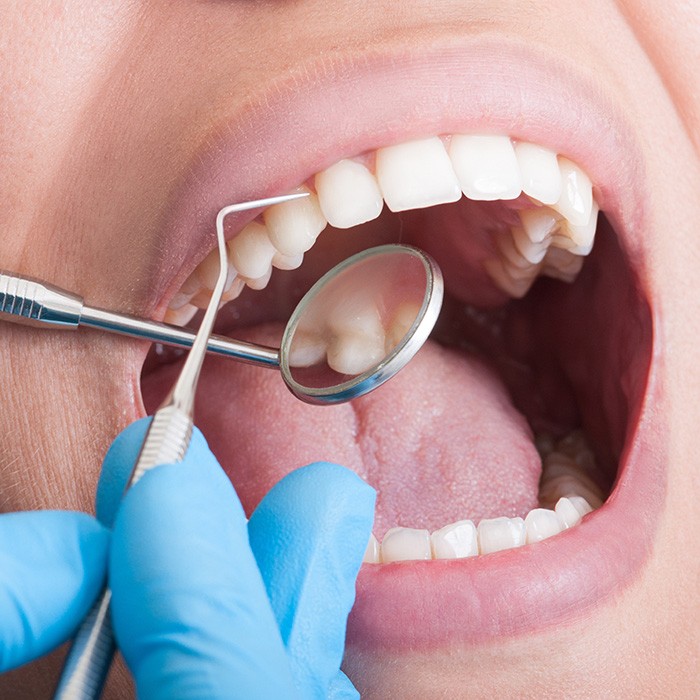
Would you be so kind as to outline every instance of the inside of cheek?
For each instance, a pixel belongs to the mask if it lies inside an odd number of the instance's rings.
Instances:
[[[359,250],[390,241],[414,244],[435,256],[446,277],[446,301],[430,342],[406,369],[384,387],[347,407],[306,407],[288,393],[277,373],[224,360],[211,360],[204,366],[195,418],[234,483],[248,512],[252,510],[272,484],[292,469],[315,460],[337,461],[355,470],[379,490],[376,535],[395,525],[436,529],[457,519],[521,515],[538,505],[539,460],[533,437],[547,433],[557,438],[581,426],[597,458],[593,478],[606,494],[612,487],[626,438],[633,428],[643,393],[651,354],[651,316],[608,220],[600,216],[595,247],[574,284],[541,278],[522,300],[508,300],[483,272],[483,260],[494,252],[493,233],[512,216],[512,205],[463,202],[399,215],[386,211],[378,220],[348,231],[326,229],[298,272],[277,272],[264,292],[247,292],[220,311],[217,330],[230,336],[273,344],[299,298],[325,270]],[[142,380],[145,405],[153,413],[171,385],[182,363],[169,355],[147,361]]]

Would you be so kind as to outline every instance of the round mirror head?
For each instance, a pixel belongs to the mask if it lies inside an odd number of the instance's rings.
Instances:
[[[384,245],[364,251],[345,260],[322,277],[303,298],[292,315],[283,335],[280,351],[280,366],[284,380],[295,396],[309,403],[328,404],[344,402],[362,395],[381,385],[405,366],[427,339],[438,317],[443,297],[443,279],[437,264],[423,251],[404,245]]]

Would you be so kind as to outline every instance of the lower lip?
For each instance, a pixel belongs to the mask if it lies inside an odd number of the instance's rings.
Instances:
[[[658,357],[650,370],[646,394],[639,421],[622,458],[617,484],[608,501],[574,528],[537,544],[470,559],[363,565],[357,583],[357,599],[348,622],[347,642],[356,648],[425,651],[453,644],[477,644],[538,631],[548,627],[575,622],[631,584],[640,574],[649,557],[664,498],[666,479],[664,467],[668,451],[662,417],[663,391]]]

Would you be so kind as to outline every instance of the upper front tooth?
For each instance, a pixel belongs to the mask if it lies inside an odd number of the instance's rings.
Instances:
[[[579,226],[566,222],[563,228],[572,242],[572,246],[567,249],[576,255],[588,255],[592,249],[594,241],[597,225],[597,221],[599,209],[597,203],[593,201],[589,222],[583,226]]]
[[[522,180],[522,189],[524,193],[544,204],[554,204],[559,200],[562,189],[562,178],[556,153],[546,148],[531,143],[517,142],[514,148]]]
[[[497,518],[481,520],[477,527],[480,553],[485,554],[516,547],[525,544],[526,538],[525,524],[522,518],[497,517]]]
[[[319,234],[325,227],[327,223],[320,208],[317,196],[313,193],[306,197],[274,205],[265,210],[263,217],[272,243],[279,252],[288,256],[294,256],[307,251],[313,246]],[[304,187],[298,190],[309,192],[308,188]]]
[[[344,229],[378,218],[383,206],[382,195],[374,175],[362,164],[351,160],[341,160],[324,171],[317,174],[315,178],[315,185],[321,209],[325,217],[333,227]]]
[[[300,253],[292,256],[284,255],[278,251],[276,251],[272,259],[272,266],[281,270],[294,270],[300,267],[303,262],[304,254]]]
[[[463,192],[469,199],[488,201],[514,199],[521,194],[521,176],[510,137],[504,136],[453,135],[449,149],[450,158]]]
[[[273,258],[277,251],[270,240],[266,226],[256,222],[251,222],[242,229],[239,234],[228,243],[228,249],[231,262],[241,276],[250,279],[256,279],[266,275],[272,263]]]
[[[427,139],[412,141],[380,149],[376,152],[376,175],[382,193],[389,209],[395,212],[412,209],[428,207],[439,204],[456,201],[461,197],[460,186],[442,142],[437,136]]]
[[[592,185],[587,175],[575,164],[566,158],[560,156],[558,160],[562,182],[562,190],[559,200],[552,207],[575,226],[584,226],[589,223],[593,206]]]
[[[381,555],[384,563],[411,560],[431,560],[431,549],[429,530],[399,527],[388,530],[384,537],[381,546]]]
[[[446,526],[432,533],[431,538],[432,549],[434,558],[447,559],[475,556],[479,553],[476,527],[471,520],[462,520]]]

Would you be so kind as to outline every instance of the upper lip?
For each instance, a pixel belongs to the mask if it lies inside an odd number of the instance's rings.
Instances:
[[[577,162],[596,184],[595,197],[621,238],[626,251],[639,261],[636,271],[644,291],[649,291],[644,269],[645,187],[642,153],[614,95],[603,93],[572,65],[511,38],[483,37],[445,41],[419,53],[403,48],[377,49],[358,57],[340,57],[323,65],[291,67],[290,73],[260,86],[245,102],[231,110],[201,153],[181,190],[173,193],[172,212],[166,227],[167,247],[152,299],[162,310],[196,263],[213,245],[212,223],[219,208],[228,203],[286,192],[337,160],[390,144],[436,134],[494,132],[545,145]],[[582,525],[542,544],[471,560],[393,565],[362,570],[358,583],[358,599],[349,624],[349,643],[419,647],[442,644],[452,639],[478,641],[572,619],[632,579],[643,565],[649,551],[650,531],[660,514],[666,478],[659,453],[660,414],[642,410],[634,436],[629,433],[616,488],[608,502]],[[660,361],[650,368],[643,409],[662,394]],[[229,237],[254,216],[252,212],[233,221]],[[411,626],[390,623],[407,615],[415,620]],[[430,614],[414,618],[430,599]]]

